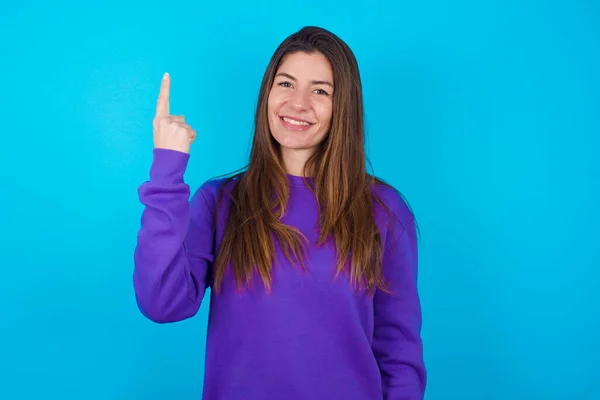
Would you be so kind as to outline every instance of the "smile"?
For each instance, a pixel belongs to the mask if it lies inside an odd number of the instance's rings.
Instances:
[[[292,118],[285,116],[279,116],[280,120],[283,126],[286,130],[291,131],[301,132],[309,130],[314,124],[303,120]]]
[[[312,124],[306,121],[293,119],[288,117],[281,117],[282,120],[288,123],[295,125],[302,126],[300,125],[308,126],[312,125]]]

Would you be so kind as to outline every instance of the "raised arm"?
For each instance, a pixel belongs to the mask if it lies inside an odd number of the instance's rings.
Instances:
[[[195,315],[200,306],[208,284],[207,280],[210,268],[214,259],[213,250],[213,222],[211,210],[200,188],[191,199],[189,186],[182,180],[188,155],[177,151],[162,149],[154,149],[154,157],[149,181],[142,184],[138,189],[140,200],[144,205],[134,258],[135,266],[133,278],[136,299],[141,312],[151,320],[160,323],[180,321]]]
[[[144,206],[134,254],[134,267],[133,281],[137,303],[142,313],[150,319],[159,323],[179,321],[195,315],[199,308],[206,289],[208,272],[213,260],[213,221],[211,209],[200,188],[190,200],[190,188],[184,181],[184,174],[188,163],[190,146],[195,137],[195,132],[187,125],[182,117],[169,115],[170,78],[166,73],[161,85],[154,124],[154,148],[149,180],[143,183],[138,190],[140,200]]]

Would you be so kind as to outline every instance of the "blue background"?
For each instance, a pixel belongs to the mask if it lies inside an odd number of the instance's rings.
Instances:
[[[420,287],[424,314],[423,334],[429,378],[426,400],[600,399],[600,249],[599,218],[600,152],[600,4],[596,1],[438,1],[367,3],[358,1],[254,2],[131,1],[77,2],[8,2],[0,15],[1,131],[0,158],[0,399],[200,399],[208,300],[194,319],[172,325],[157,325],[144,318],[136,307],[132,284],[133,254],[141,211],[136,188],[148,177],[152,146],[152,120],[162,72],[172,74],[172,114],[183,114],[198,133],[186,179],[193,189],[209,178],[243,167],[249,149],[254,108],[262,74],[274,49],[287,35],[307,24],[321,25],[340,35],[356,53],[363,77],[369,153],[376,174],[396,185],[410,199],[421,227]]]

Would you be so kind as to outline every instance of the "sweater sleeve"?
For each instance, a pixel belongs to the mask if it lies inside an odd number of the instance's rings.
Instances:
[[[189,154],[167,149],[154,149],[149,179],[138,188],[139,199],[144,206],[134,254],[134,265],[133,282],[136,300],[138,306],[143,315],[156,323],[165,323],[179,321],[192,317],[197,313],[205,293],[210,266],[213,260],[213,221],[210,209],[201,188],[190,198],[190,188],[184,181],[183,177],[189,158]]]
[[[420,336],[421,324],[421,308],[417,285],[418,253],[414,218],[410,212],[402,213],[410,216],[399,218],[398,207],[391,206],[392,215],[397,215],[391,221],[386,233],[383,261],[384,274],[390,293],[378,290],[374,297],[374,328],[373,349],[381,371],[384,400],[423,400],[426,382],[426,373],[423,357],[422,341]]]

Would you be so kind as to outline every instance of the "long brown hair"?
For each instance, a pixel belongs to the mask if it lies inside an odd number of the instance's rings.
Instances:
[[[382,242],[373,216],[373,184],[384,183],[367,173],[363,119],[362,85],[357,62],[353,53],[346,43],[329,31],[316,27],[305,27],[284,40],[273,54],[262,79],[255,116],[254,134],[249,163],[245,171],[230,178],[234,183],[228,193],[231,199],[231,205],[222,242],[214,264],[213,289],[219,293],[227,268],[231,265],[238,288],[249,283],[257,272],[268,291],[271,287],[271,275],[275,251],[275,239],[290,262],[304,264],[305,237],[296,229],[281,222],[289,197],[288,179],[279,152],[279,146],[270,133],[268,118],[268,99],[277,69],[286,55],[296,52],[321,52],[329,61],[333,71],[335,89],[330,130],[316,152],[308,161],[305,170],[310,172],[314,180],[314,191],[320,210],[319,221],[320,225],[319,246],[332,237],[338,254],[337,272],[348,271],[351,282],[373,291],[375,287],[386,288],[381,268],[382,258]]]

